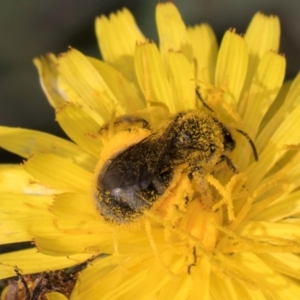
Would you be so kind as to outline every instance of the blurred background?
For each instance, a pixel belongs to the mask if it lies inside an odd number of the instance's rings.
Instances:
[[[32,63],[34,57],[50,52],[58,54],[67,50],[69,45],[88,55],[100,58],[94,31],[94,23],[95,17],[102,14],[106,15],[124,7],[129,8],[134,15],[138,24],[145,36],[157,42],[157,36],[154,17],[157,0],[112,0],[108,1],[102,0],[0,0],[0,35],[1,39],[0,50],[0,125],[15,126],[41,130],[63,136],[62,132],[54,119],[54,113],[41,90],[37,73]],[[238,33],[244,33],[249,22],[254,13],[258,11],[268,14],[275,14],[280,17],[282,34],[280,51],[287,57],[287,79],[295,76],[300,68],[300,0],[294,0],[284,1],[280,0],[177,0],[172,1],[179,9],[186,24],[191,25],[203,22],[209,22],[217,34],[219,43],[225,30],[236,27]],[[20,162],[22,159],[0,149],[0,162]]]

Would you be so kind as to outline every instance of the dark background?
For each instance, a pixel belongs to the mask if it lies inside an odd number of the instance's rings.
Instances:
[[[26,0],[0,0],[0,125],[15,126],[41,130],[59,135],[64,135],[54,120],[54,114],[40,87],[37,72],[32,63],[32,58],[49,52],[59,53],[65,51],[69,45],[91,56],[100,57],[94,32],[94,21],[96,16],[103,14],[108,14],[124,7],[129,8],[134,15],[138,24],[145,36],[157,42],[157,38],[154,15],[157,1],[150,0]],[[275,14],[279,16],[281,21],[282,34],[280,51],[285,54],[287,61],[287,78],[294,77],[300,68],[300,0],[294,0],[285,1],[279,0],[174,0],[175,5],[179,8],[186,24],[191,25],[202,22],[209,22],[220,40],[225,30],[232,27],[236,28],[238,33],[243,33],[255,12],[260,11],[267,14]],[[21,159],[0,149],[0,162],[19,162]]]

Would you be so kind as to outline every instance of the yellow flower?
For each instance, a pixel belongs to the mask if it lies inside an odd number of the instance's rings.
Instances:
[[[0,255],[0,279],[14,276],[15,265],[25,274],[61,269],[95,258],[80,275],[70,299],[193,299],[296,299],[300,294],[300,258],[300,194],[299,129],[300,121],[300,74],[291,82],[283,83],[285,72],[285,58],[278,54],[280,29],[278,17],[255,14],[244,37],[237,34],[232,30],[225,33],[219,51],[212,29],[206,24],[187,29],[173,3],[157,4],[156,18],[160,42],[158,47],[143,36],[130,13],[125,9],[107,18],[102,16],[96,20],[96,30],[100,49],[105,62],[86,56],[73,48],[58,58],[51,54],[35,59],[43,89],[49,101],[56,111],[56,119],[73,142],[68,141],[43,133],[24,129],[0,127],[0,146],[28,159],[23,166],[3,165],[0,170],[0,222],[1,244],[34,240],[35,248]],[[152,209],[146,211],[137,222],[117,225],[105,220],[100,214],[97,205],[101,200],[96,188],[99,173],[108,159],[149,135],[149,130],[139,125],[128,131],[114,122],[116,118],[127,115],[145,119],[154,132],[173,115],[179,112],[196,109],[211,114],[196,97],[195,89],[198,85],[207,105],[213,109],[219,120],[232,130],[237,145],[230,158],[240,171],[235,174],[225,164],[204,175],[202,184],[209,187],[210,202],[202,194],[198,184],[189,178],[184,168],[176,167],[175,182]],[[260,159],[255,163],[249,140],[235,132],[234,128],[243,130],[254,140]],[[51,299],[64,299],[61,295],[50,293]]]

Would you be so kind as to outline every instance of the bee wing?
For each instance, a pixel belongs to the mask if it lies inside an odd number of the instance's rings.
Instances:
[[[121,153],[113,160],[107,169],[100,183],[104,189],[111,190],[117,188],[124,188],[134,186],[144,189],[150,184],[155,174],[161,165],[166,159],[166,155],[170,146],[170,141],[167,141],[161,136],[152,135],[137,144],[132,146]]]

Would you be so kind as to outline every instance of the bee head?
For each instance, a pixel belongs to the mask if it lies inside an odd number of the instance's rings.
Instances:
[[[223,139],[224,152],[225,151],[226,151],[230,152],[234,150],[236,145],[236,143],[228,129],[221,124]]]
[[[235,141],[229,130],[216,118],[210,114],[202,113],[198,111],[192,111],[181,115],[174,123],[174,137],[172,146],[174,150],[177,149],[182,153],[201,153],[201,155],[205,161],[218,160],[220,156],[227,152],[231,152],[235,147]]]

